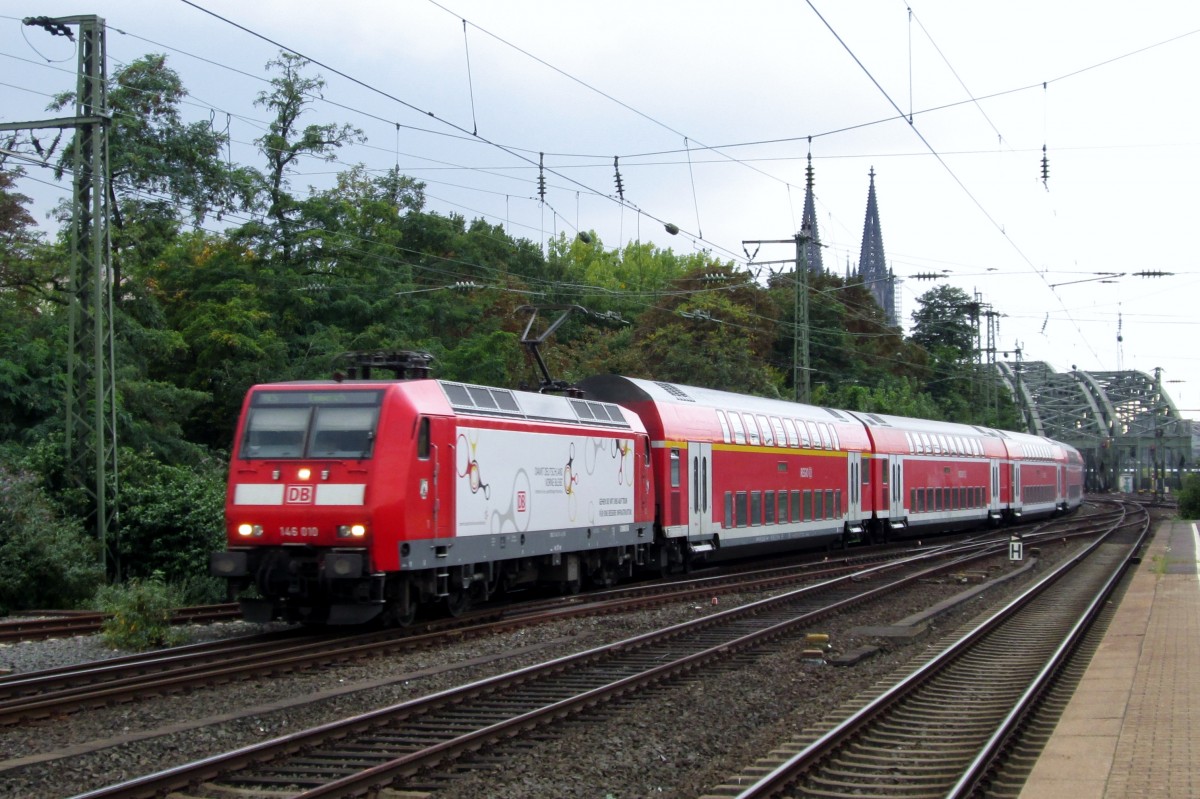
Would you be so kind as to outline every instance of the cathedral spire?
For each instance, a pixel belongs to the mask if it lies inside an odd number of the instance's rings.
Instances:
[[[806,193],[800,234],[808,237],[808,241],[804,246],[804,256],[809,272],[815,274],[823,274],[824,270],[816,215],[813,189],[814,183],[814,170],[812,164],[811,153],[809,153],[806,171]]]
[[[887,266],[882,237],[874,178],[875,174],[872,166],[869,173],[870,180],[862,243],[859,260],[859,275],[864,285],[870,290],[883,310],[889,325],[898,325],[895,303],[895,281]]]

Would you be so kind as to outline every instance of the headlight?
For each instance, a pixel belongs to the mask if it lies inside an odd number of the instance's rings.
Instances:
[[[237,529],[239,535],[243,537],[261,537],[263,533],[263,529],[261,525],[254,525],[246,523],[242,523]]]
[[[339,525],[337,533],[339,538],[361,538],[365,536],[366,532],[366,527],[362,524],[354,524],[352,525]]]

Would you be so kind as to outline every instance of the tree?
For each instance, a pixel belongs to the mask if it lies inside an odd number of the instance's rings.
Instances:
[[[180,219],[201,223],[211,214],[219,218],[228,213],[253,206],[261,178],[251,169],[231,166],[223,156],[229,136],[214,129],[210,121],[185,123],[179,108],[188,95],[178,74],[166,65],[166,56],[150,53],[117,70],[108,80],[107,103],[113,119],[107,130],[110,169],[109,204],[113,227],[112,234],[114,281],[119,286],[131,260],[144,263],[152,258],[175,236]],[[73,91],[56,95],[50,110],[61,111],[73,107],[77,97]],[[60,178],[71,166],[72,146],[64,147],[56,168]]]
[[[912,314],[914,325],[910,339],[933,354],[959,362],[971,361],[975,353],[974,341],[975,329],[973,322],[978,317],[979,305],[962,290],[951,285],[940,285],[922,295],[918,300],[921,307]]]
[[[978,381],[974,361],[974,322],[978,317],[979,307],[963,290],[945,284],[930,290],[917,300],[921,307],[911,315],[915,324],[910,338],[930,355],[932,370],[926,388],[942,408],[943,418],[963,422],[982,421],[981,414],[986,410],[976,399]]]
[[[345,145],[366,140],[362,131],[347,124],[326,123],[300,126],[300,119],[314,100],[322,99],[325,82],[321,76],[309,77],[302,73],[310,62],[299,55],[282,50],[279,57],[267,63],[267,67],[280,73],[271,79],[272,90],[260,93],[255,103],[274,114],[267,133],[256,141],[268,164],[266,175],[267,213],[275,224],[274,237],[285,263],[290,262],[296,242],[295,218],[298,203],[288,192],[288,176],[299,158],[314,157],[329,161],[336,157],[336,150]]]
[[[776,331],[771,321],[779,315],[766,292],[734,271],[731,265],[711,264],[673,282],[658,306],[653,306],[638,318],[632,339],[636,349],[627,374],[771,397],[780,397],[785,376],[769,362]]]

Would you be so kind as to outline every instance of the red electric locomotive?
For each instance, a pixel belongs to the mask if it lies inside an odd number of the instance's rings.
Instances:
[[[608,403],[427,379],[304,382],[254,386],[245,400],[232,459],[226,509],[228,551],[213,554],[211,573],[228,579],[232,591],[258,594],[242,601],[247,618],[359,623],[380,616],[401,623],[410,621],[418,606],[441,600],[453,614],[503,588],[544,582],[576,589],[584,578],[607,583],[629,574],[653,537],[653,503],[648,471],[649,441],[637,416]]]

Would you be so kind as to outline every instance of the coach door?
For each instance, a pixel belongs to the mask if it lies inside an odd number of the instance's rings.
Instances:
[[[891,478],[890,485],[890,497],[889,518],[899,519],[905,516],[904,499],[904,491],[902,478],[903,474],[903,459],[897,456],[890,459]]]
[[[688,469],[689,491],[688,534],[690,538],[711,536],[713,531],[712,510],[712,480],[711,467],[712,443],[688,442]]]
[[[861,452],[848,452],[848,506],[846,510],[848,514],[848,520],[852,526],[857,525],[862,517],[862,492],[863,478],[862,471],[863,465]]]
[[[989,512],[989,517],[995,518],[999,516],[1001,512],[1000,483],[1000,462],[993,458],[990,462],[990,472],[991,476],[990,497],[988,506]]]
[[[1011,492],[1010,507],[1015,513],[1019,514],[1023,508],[1023,495],[1021,477],[1021,465],[1015,462],[1011,467],[1012,481],[1010,490]]]

